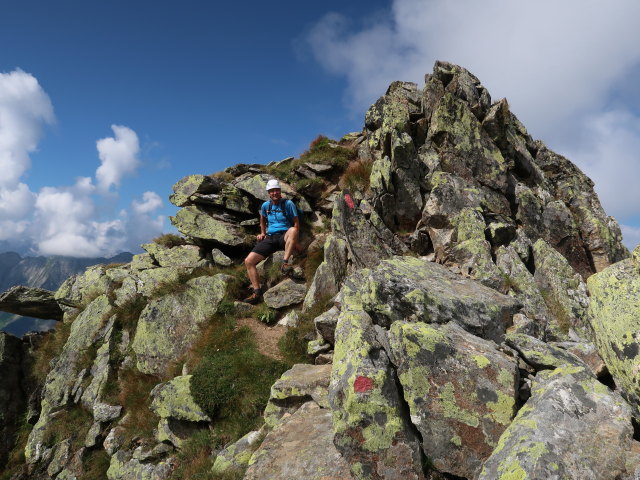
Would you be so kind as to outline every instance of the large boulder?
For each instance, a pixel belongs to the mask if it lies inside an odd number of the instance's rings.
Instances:
[[[231,247],[248,246],[252,241],[245,231],[235,223],[230,222],[220,218],[216,218],[202,207],[195,205],[189,205],[179,210],[176,215],[170,218],[173,225],[182,233],[189,236],[201,239],[214,241],[222,245]]]
[[[479,480],[508,479],[537,479],[550,478],[584,480],[635,478],[640,472],[640,444],[633,439],[633,431],[631,410],[619,395],[600,383],[582,367],[566,367],[539,373],[534,384],[531,397],[502,435],[493,454],[484,464]]]
[[[304,405],[275,430],[269,433],[250,459],[248,468],[243,479],[248,480],[270,480],[274,479],[285,480],[350,480],[349,465],[342,457],[332,442],[333,436],[330,411],[321,408],[313,402],[309,402]]]
[[[640,416],[640,391],[638,386],[640,382],[640,343],[637,338],[640,327],[640,264],[636,257],[619,262],[592,276],[587,280],[590,294],[589,319],[595,335],[595,342],[600,354],[617,384],[635,407],[636,415]],[[640,248],[635,248],[634,256],[638,254]]]
[[[169,362],[187,351],[192,343],[198,338],[200,329],[215,313],[226,291],[226,283],[223,274],[211,277],[205,276],[197,277],[175,286],[176,291],[150,300],[140,315],[134,339],[131,346],[136,355],[138,370],[144,373],[160,375],[167,370]]]
[[[371,317],[361,309],[341,313],[336,333],[336,341],[329,395],[335,433],[334,444],[351,465],[351,472],[357,479],[406,479],[419,480],[424,478],[419,440],[405,413],[405,403],[398,389],[398,378],[384,346],[388,342],[382,329],[374,324]]]
[[[348,278],[343,289],[343,302],[351,310],[360,309],[370,314],[376,324],[387,327],[397,320],[419,321],[429,323],[446,323],[454,321],[468,331],[483,338],[501,341],[505,331],[512,323],[512,316],[520,309],[520,304],[516,299],[509,297],[469,279],[453,273],[443,266],[416,257],[396,257],[384,261],[375,269],[363,269]]]
[[[173,186],[173,193],[169,198],[174,205],[181,207],[188,205],[193,201],[192,196],[198,194],[206,194],[217,193],[221,188],[221,184],[220,180],[214,177],[197,174],[198,175],[190,175],[183,178],[175,184]]]
[[[453,322],[445,325],[435,325],[397,321],[390,328],[389,337],[393,361],[397,368],[398,377],[409,408],[412,422],[420,432],[423,451],[438,471],[466,478],[476,478],[484,460],[489,457],[500,436],[515,415],[519,374],[516,360],[497,350],[495,343],[481,339],[465,331]]]
[[[54,296],[54,292],[39,288],[33,287],[15,286],[0,295],[0,310],[11,313],[27,317],[32,317],[44,319],[61,320],[63,316],[63,311]]]

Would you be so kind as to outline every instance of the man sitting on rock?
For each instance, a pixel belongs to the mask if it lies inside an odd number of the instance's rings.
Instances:
[[[270,200],[263,203],[260,210],[260,225],[261,233],[256,236],[258,242],[246,258],[245,263],[253,291],[253,293],[243,301],[252,304],[258,304],[262,298],[259,274],[255,266],[278,250],[284,250],[284,257],[280,272],[286,275],[292,273],[292,267],[289,263],[292,253],[302,251],[302,247],[298,243],[300,227],[298,212],[293,201],[282,198],[279,180],[270,179],[266,187]]]

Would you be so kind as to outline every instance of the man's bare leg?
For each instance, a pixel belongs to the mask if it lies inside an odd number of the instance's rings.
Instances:
[[[260,281],[259,274],[256,267],[258,263],[259,263],[265,259],[265,257],[255,252],[251,252],[246,258],[244,262],[246,267],[248,276],[253,289],[255,290],[260,288]]]
[[[284,257],[285,261],[289,260],[295,248],[298,253],[302,251],[302,246],[298,244],[299,229],[292,227],[287,230],[284,238],[285,242],[285,246]]]

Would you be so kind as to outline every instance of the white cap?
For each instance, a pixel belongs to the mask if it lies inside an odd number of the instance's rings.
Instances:
[[[274,189],[281,189],[281,187],[279,181],[276,179],[272,179],[267,182],[266,189],[268,191]]]

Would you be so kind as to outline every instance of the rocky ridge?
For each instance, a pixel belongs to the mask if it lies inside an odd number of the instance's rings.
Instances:
[[[10,453],[11,441],[0,444],[0,457],[11,458],[7,479],[157,479],[182,478],[194,444],[204,436],[204,474],[211,478],[284,479],[548,479],[634,479],[640,474],[640,447],[633,430],[639,417],[637,320],[640,253],[625,250],[617,223],[602,210],[590,180],[572,163],[531,138],[503,100],[494,103],[478,79],[464,68],[438,61],[421,90],[413,83],[395,82],[366,113],[364,130],[334,142],[319,138],[305,155],[266,165],[237,165],[215,175],[191,175],[175,183],[170,200],[181,209],[171,221],[184,236],[151,243],[127,265],[91,267],[42,299],[55,301],[63,316],[55,335],[60,345],[41,377],[41,388],[24,381],[33,367],[29,350],[7,334],[0,337],[0,360],[19,374],[1,378],[0,392],[24,392],[14,399],[1,395],[3,438],[17,438],[17,418],[27,414],[28,438]],[[255,366],[250,378],[254,383],[273,374],[278,378],[264,398],[263,420],[222,441],[219,436],[236,405],[225,403],[244,380],[233,359],[250,351],[224,347],[243,332],[234,327],[234,317],[256,309],[238,303],[238,273],[257,229],[256,211],[266,197],[265,183],[276,175],[283,183],[283,192],[304,210],[309,247],[292,279],[273,274],[276,257],[259,266],[267,285],[265,319],[280,318],[291,326],[311,315],[315,329],[307,348],[316,364],[257,364],[259,357],[241,357],[237,364]]]

